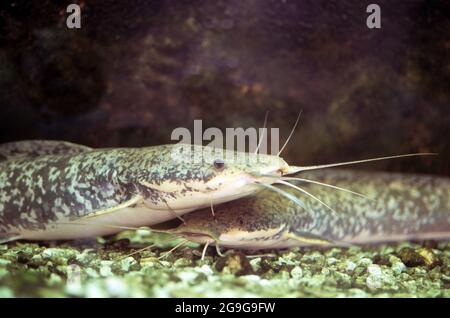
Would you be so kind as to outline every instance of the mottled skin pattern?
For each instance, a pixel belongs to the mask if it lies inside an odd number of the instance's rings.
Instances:
[[[0,146],[0,162],[13,158],[17,159],[21,157],[33,158],[44,155],[63,155],[81,153],[92,149],[89,147],[64,141],[41,140],[37,140],[32,142],[28,141],[16,142],[5,143]]]
[[[62,153],[41,155],[34,152],[42,141],[34,141],[30,147],[22,145],[18,146],[23,151],[0,163],[0,234],[6,237],[19,234],[24,230],[44,230],[50,225],[60,222],[79,219],[125,203],[134,197],[140,196],[149,208],[168,210],[168,202],[174,209],[192,209],[207,206],[210,201],[216,203],[234,199],[254,192],[251,183],[261,173],[278,173],[279,169],[287,167],[286,163],[278,157],[263,155],[257,155],[258,163],[249,160],[249,154],[230,151],[218,152],[209,147],[182,145],[166,145],[142,148],[86,149],[80,152],[81,147],[76,147],[72,153],[67,150]],[[214,161],[220,157],[226,165],[221,169],[214,167]],[[208,203],[198,203],[195,196],[200,194],[208,197]],[[227,186],[226,192],[217,192]],[[14,147],[7,145],[5,152]],[[133,218],[132,212],[128,217]]]
[[[288,233],[290,237],[303,237],[308,234],[316,236],[335,244],[350,243],[364,243],[427,238],[450,238],[450,179],[424,175],[409,175],[401,174],[328,169],[319,171],[301,173],[299,177],[323,182],[365,194],[370,200],[337,190],[296,181],[295,183],[313,194],[333,208],[337,214],[325,207],[315,200],[305,195],[300,196],[309,209],[305,210],[277,193],[267,190],[250,197],[227,203],[215,207],[215,218],[211,218],[211,212],[207,209],[185,216],[186,223],[174,231],[183,234],[194,239],[206,235],[198,241],[206,241],[208,237],[213,238],[222,246],[233,246],[231,241],[224,242],[220,240],[221,235],[239,232],[252,234],[262,230],[261,234],[245,244],[241,241],[239,245],[246,247],[258,248],[258,241],[273,239],[274,234],[281,237]],[[282,185],[283,190],[298,196],[297,191]],[[300,239],[297,245],[308,245]],[[235,236],[235,240],[244,240],[244,238]]]

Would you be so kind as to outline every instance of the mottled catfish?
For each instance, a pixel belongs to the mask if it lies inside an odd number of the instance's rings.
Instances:
[[[273,181],[272,177],[288,173],[292,170],[285,161],[277,156],[229,151],[218,151],[210,147],[177,144],[138,148],[92,149],[88,147],[65,142],[51,141],[25,141],[0,145],[0,235],[4,241],[16,239],[44,240],[49,239],[72,239],[114,233],[125,227],[136,227],[155,224],[200,208],[232,200],[249,195],[260,189],[260,185],[270,185]]]
[[[302,197],[304,207],[294,204],[286,197],[272,191],[262,191],[254,196],[223,204],[215,208],[215,217],[211,216],[208,210],[197,211],[185,217],[185,223],[170,232],[179,234],[193,241],[227,247],[247,249],[286,248],[307,245],[344,245],[421,239],[450,239],[450,179],[436,176],[338,170],[326,170],[301,174],[302,178],[295,183],[309,194]],[[278,189],[293,195],[298,190],[289,186],[283,185]]]

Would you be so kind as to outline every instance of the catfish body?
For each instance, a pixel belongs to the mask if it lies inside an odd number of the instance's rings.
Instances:
[[[131,155],[133,150],[96,150],[87,148],[82,151],[72,149],[54,154],[42,153],[41,149],[36,153],[19,154],[0,163],[0,233],[19,235],[24,231],[29,232],[46,230],[52,224],[78,219],[96,211],[111,208],[129,200],[137,193],[136,189],[128,186],[126,180],[118,177],[123,171],[127,157]],[[105,228],[106,233],[112,229]]]
[[[219,152],[213,148],[194,145],[178,144],[136,148],[111,148],[95,149],[65,142],[36,140],[0,145],[0,235],[6,241],[16,239],[44,240],[81,238],[114,233],[128,227],[137,227],[156,224],[200,208],[236,199],[251,194],[257,190],[256,182],[272,182],[271,178],[259,176],[265,174],[279,175],[282,169],[290,169],[281,157],[258,154],[250,154],[224,150]]]
[[[188,238],[199,241],[213,241],[222,246],[237,247],[253,249],[264,248],[282,248],[296,246],[320,244],[333,245],[360,244],[418,239],[450,239],[450,178],[422,175],[328,169],[314,172],[302,173],[301,177],[329,184],[361,193],[370,198],[362,198],[342,191],[304,182],[295,182],[300,186],[335,210],[335,213],[310,196],[303,195],[301,199],[307,208],[303,208],[275,192],[265,190],[253,196],[224,204],[215,208],[215,218],[208,209],[186,216],[185,223],[174,231],[183,234]],[[298,193],[293,189],[281,185],[282,190],[292,194]]]

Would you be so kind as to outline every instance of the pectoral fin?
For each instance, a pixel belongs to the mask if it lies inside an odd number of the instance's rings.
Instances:
[[[111,207],[106,208],[93,211],[80,218],[76,219],[79,220],[84,220],[96,217],[113,213],[121,209],[125,208],[141,203],[143,199],[141,195],[137,195],[128,200]]]

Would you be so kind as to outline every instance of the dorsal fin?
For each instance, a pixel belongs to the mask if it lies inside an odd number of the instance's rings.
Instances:
[[[93,149],[86,146],[64,141],[42,140],[26,140],[22,141],[5,143],[0,145],[0,162],[8,160],[12,158],[34,158],[45,155],[72,154],[76,154],[91,150]]]

